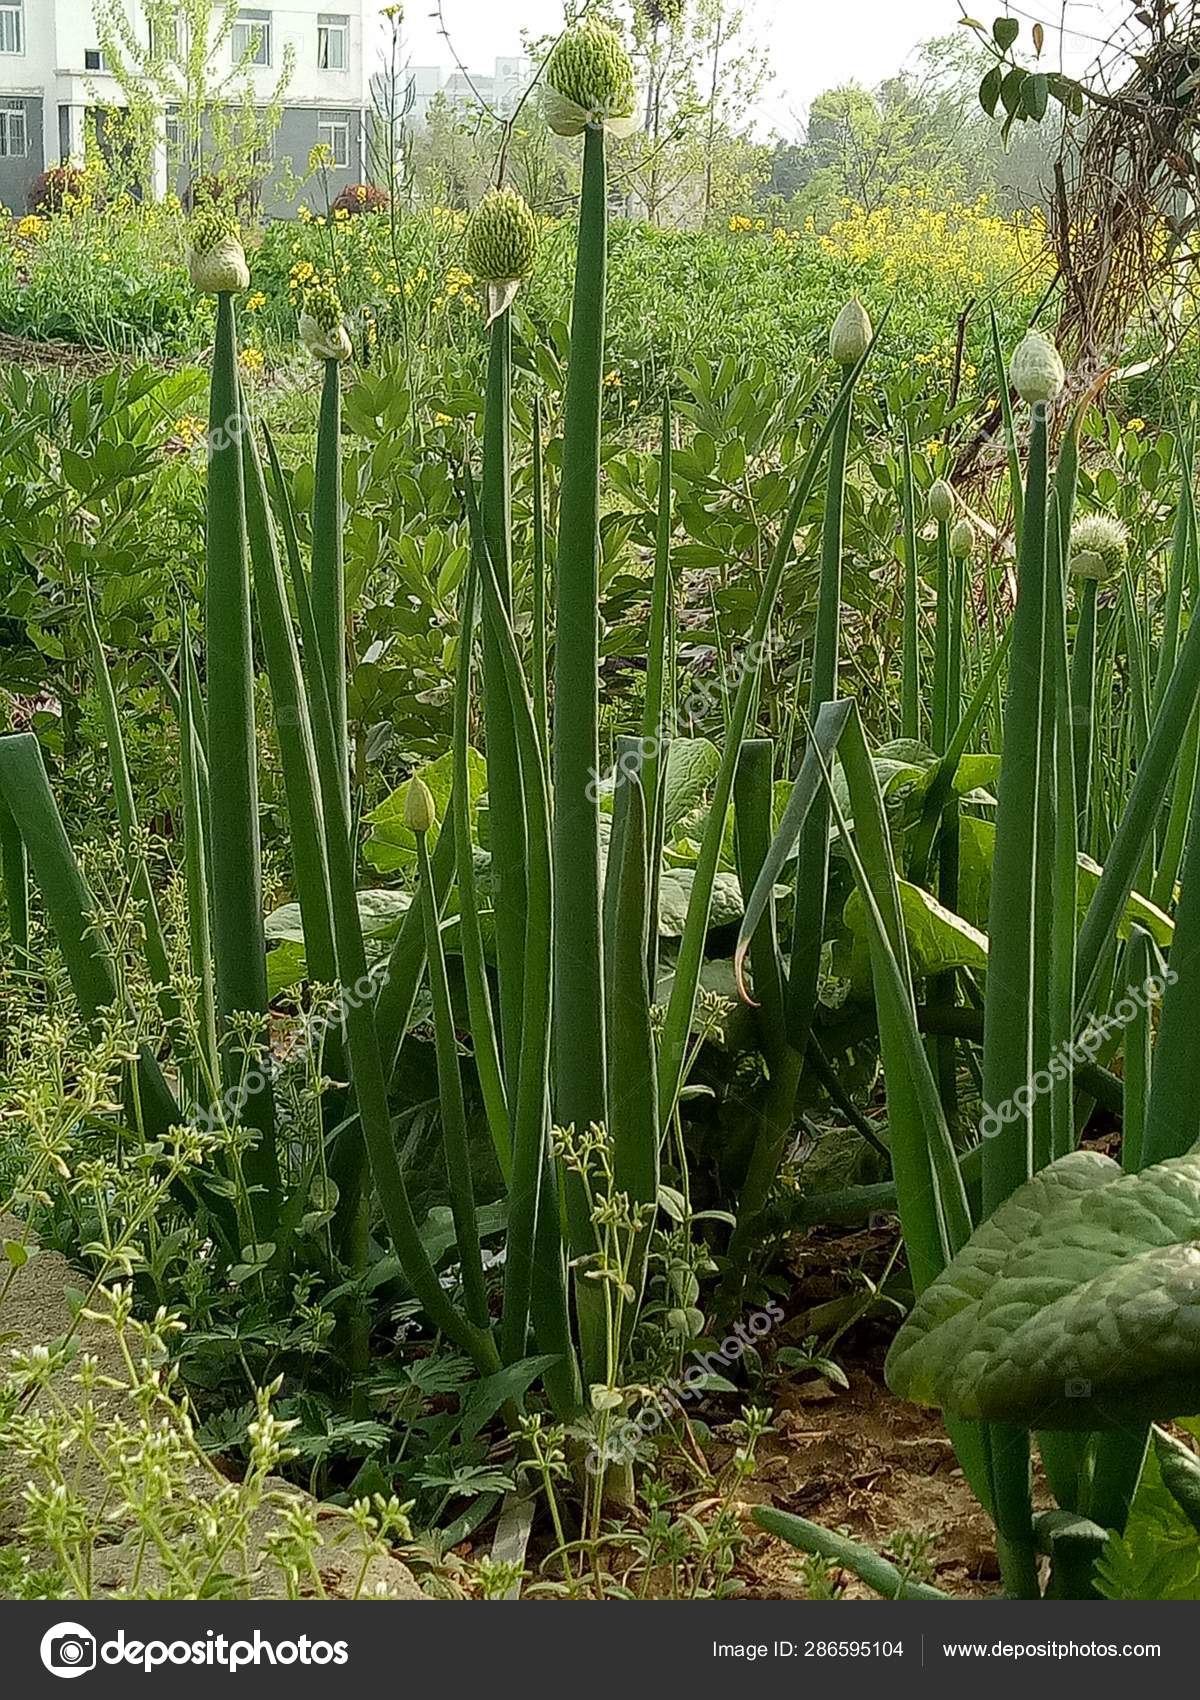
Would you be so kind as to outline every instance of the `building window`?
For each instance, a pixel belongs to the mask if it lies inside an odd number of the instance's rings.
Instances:
[[[26,107],[23,101],[5,101],[0,103],[0,158],[25,158],[29,153]]]
[[[151,53],[172,62],[181,63],[187,56],[188,38],[185,19],[177,12],[164,19],[150,19],[148,24]]]
[[[345,71],[348,65],[349,19],[347,15],[318,14],[318,69],[329,71]]]
[[[235,65],[241,65],[244,61],[255,66],[269,67],[272,61],[271,16],[269,12],[244,10],[239,13],[232,32],[232,54]]]
[[[19,55],[24,53],[24,0],[0,0],[0,54]]]
[[[101,73],[108,70],[102,50],[96,48],[85,50],[85,71]]]
[[[350,164],[350,133],[351,123],[349,114],[321,112],[318,119],[318,143],[329,148],[334,169],[347,169]]]
[[[180,110],[176,107],[168,107],[165,116],[165,141],[168,151],[173,158],[181,158],[185,148],[185,132]]]

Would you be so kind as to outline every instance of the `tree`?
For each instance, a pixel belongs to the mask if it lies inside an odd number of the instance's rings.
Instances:
[[[637,212],[656,225],[666,218],[706,222],[730,200],[742,205],[765,174],[765,150],[752,144],[744,122],[768,76],[765,50],[749,34],[745,9],[729,0],[628,0],[629,32],[640,91],[641,133],[624,147],[631,214]]]
[[[1046,197],[1052,182],[1053,135],[1030,132],[1006,148],[980,110],[976,91],[987,61],[971,41],[961,36],[934,39],[920,48],[912,65],[870,91],[853,82],[821,93],[811,103],[803,143],[778,145],[773,159],[772,191],[794,199],[794,211],[827,220],[848,200],[872,210],[894,197],[898,189],[936,189],[939,197],[972,200],[982,193],[992,195],[1003,208]]]
[[[154,153],[167,146],[169,168],[190,183],[217,172],[229,192],[240,197],[254,195],[271,169],[270,144],[279,125],[284,95],[294,67],[294,53],[288,47],[266,104],[255,92],[252,70],[258,47],[252,34],[239,54],[232,51],[241,0],[140,0],[131,11],[124,0],[93,0],[99,46],[125,100],[129,146],[138,153],[144,183],[152,183]],[[166,114],[174,118],[173,140],[168,148]]]
[[[977,20],[964,18],[988,57],[989,67],[979,87],[980,104],[1003,136],[1043,130],[1053,114],[1061,137],[1051,230],[1062,288],[1062,306],[1056,334],[1061,349],[1097,373],[1116,367],[1120,376],[1140,376],[1149,368],[1144,358],[1122,365],[1132,335],[1149,326],[1157,359],[1168,358],[1200,317],[1200,9],[1196,0],[1143,0],[1112,34],[1086,74],[1077,79],[1047,68],[1046,39],[1055,26],[1035,19],[1026,33],[1021,19],[1007,14],[994,18],[990,30]]]

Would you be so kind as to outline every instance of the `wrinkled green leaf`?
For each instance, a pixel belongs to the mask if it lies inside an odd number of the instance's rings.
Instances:
[[[979,1230],[921,1298],[894,1341],[887,1363],[888,1384],[900,1395],[941,1407],[953,1416],[1039,1428],[1098,1429],[1195,1412],[1200,1406],[1200,1156],[1193,1153],[1126,1176],[1109,1158],[1078,1150],[1049,1166],[1016,1191]]]

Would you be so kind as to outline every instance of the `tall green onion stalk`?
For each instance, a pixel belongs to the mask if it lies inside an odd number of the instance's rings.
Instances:
[[[238,380],[234,293],[248,285],[248,273],[235,230],[214,211],[199,218],[193,232],[192,275],[197,287],[217,294],[217,311],[209,417],[209,499],[206,558],[207,744],[210,819],[209,847],[216,999],[227,1091],[250,1085],[242,1115],[259,1136],[242,1161],[253,1194],[255,1219],[266,1228],[278,1207],[279,1179],[270,1073],[262,1068],[262,1038],[235,1031],[234,1017],[267,1017],[252,648],[250,583],[241,446],[245,426]]]
[[[22,964],[28,959],[29,941],[29,872],[27,854],[18,826],[6,803],[0,802],[0,879],[3,889],[10,941],[15,963]]]
[[[1069,568],[1077,587],[1077,620],[1071,667],[1071,708],[1074,731],[1074,765],[1080,841],[1087,844],[1090,821],[1090,789],[1095,750],[1095,694],[1098,590],[1122,574],[1128,558],[1128,536],[1122,523],[1098,511],[1081,517],[1070,531]]]
[[[1013,626],[989,918],[989,959],[984,1018],[983,1091],[985,1110],[1000,1118],[998,1129],[985,1143],[983,1159],[983,1212],[989,1215],[1032,1174],[1047,1107],[1026,1089],[1040,1067],[1038,1019],[1046,989],[1038,974],[1046,962],[1039,922],[1053,845],[1044,823],[1054,781],[1046,759],[1053,731],[1055,672],[1047,664],[1047,631],[1056,626],[1055,609],[1064,592],[1051,547],[1048,476],[1049,411],[1062,389],[1065,375],[1057,352],[1045,338],[1030,332],[1014,354],[1011,374],[1014,391],[1033,411],[1018,563],[1018,594]],[[1025,1598],[1038,1593],[1027,1435],[1005,1427],[992,1436],[993,1506],[1007,1591]]]
[[[828,867],[828,816],[815,791],[798,825],[799,855],[789,963],[785,972],[775,945],[759,944],[759,958],[770,985],[779,985],[781,1026],[767,1041],[768,1083],[739,1198],[737,1224],[729,1249],[722,1309],[735,1305],[747,1272],[746,1258],[790,1136],[817,992]],[[827,448],[829,460],[821,550],[821,573],[810,687],[810,715],[837,696],[838,638],[842,575],[844,496],[854,390],[873,341],[870,321],[860,302],[852,301],[840,314],[831,332],[830,353],[843,374],[843,387],[801,477],[793,507],[785,519],[752,634],[752,644],[765,653],[769,618],[780,578],[791,554],[799,518]],[[718,778],[709,835],[723,826],[758,678],[758,667],[744,671],[727,729],[728,790]],[[673,991],[665,1035],[664,1062],[673,1063],[675,996]],[[718,844],[705,842],[700,855],[712,854],[714,872]],[[678,1090],[678,1076],[670,1076],[673,1092]]]
[[[726,744],[699,859],[661,1044],[659,1074],[660,1116],[673,1115],[683,1075],[684,1042],[691,1023],[712,887],[747,733],[779,586],[794,549],[797,528],[827,453],[831,456],[829,479],[838,489],[827,491],[821,600],[840,599],[842,490],[844,483],[846,434],[854,392],[872,345],[865,313],[856,302],[848,323],[858,355],[845,367],[842,389],[804,464],[758,603],[747,656],[756,663],[743,670],[726,727]],[[801,1046],[795,1042],[792,1022],[797,1005],[816,1002],[812,951],[785,967],[774,933],[772,915],[760,910],[754,927],[744,923],[736,966],[744,995],[743,966],[760,921],[767,931],[756,944],[756,988],[760,971],[766,987],[778,987],[778,1027],[763,1036],[768,1078],[739,1195],[737,1222],[728,1250],[719,1308],[724,1316],[736,1308],[749,1268],[748,1254],[758,1229],[758,1220],[779,1170],[793,1123],[796,1094],[804,1065],[807,1029]],[[759,794],[766,771],[752,753],[743,780],[748,829],[739,839],[739,864],[747,881],[753,879],[758,851],[747,848],[761,843],[763,798]],[[810,754],[801,773],[805,801],[793,799],[780,830],[780,840],[790,829],[791,835],[774,871],[808,829],[819,786]],[[817,925],[815,911],[824,912],[824,886],[818,893],[798,882],[793,930]],[[825,615],[824,676],[832,663],[836,689],[836,622]],[[760,1027],[771,1028],[771,990],[763,991]],[[850,353],[850,344],[839,336],[834,358]]]
[[[324,670],[334,712],[336,746],[349,810],[351,761],[347,712],[347,618],[342,538],[341,425],[341,356],[321,354],[323,377],[313,497],[311,594],[315,624],[320,643],[319,660]]]
[[[1045,339],[1032,332],[1013,357],[1013,386],[1033,410],[1030,444],[1004,734],[1004,755],[998,795],[996,848],[991,894],[988,994],[985,1006],[984,1101],[992,1108],[1009,1103],[1035,1072],[1033,1026],[1035,913],[1039,808],[1043,798],[1042,740],[1052,682],[1046,678],[1044,649],[1047,609],[1048,409],[1061,392],[1064,376],[1058,354]],[[1033,1111],[1018,1107],[1017,1116],[985,1146],[983,1174],[985,1213],[989,1213],[1033,1172]]]
[[[951,527],[942,516],[938,518],[938,596],[933,703],[933,747],[944,759],[962,718],[963,631],[967,574],[976,537],[971,522],[964,515]],[[960,838],[958,798],[952,787],[946,801],[937,838],[938,898],[952,913],[958,910]],[[957,1118],[957,1055],[953,1036],[941,1035],[933,1040],[942,1105],[949,1125],[954,1128]],[[938,1008],[951,1009],[957,1000],[957,975],[953,969],[932,981],[930,999]]]
[[[560,37],[546,65],[547,119],[559,134],[584,136],[584,157],[571,328],[571,356],[565,394],[555,582],[555,629],[552,746],[554,807],[553,856],[556,903],[553,943],[553,1115],[557,1124],[581,1134],[608,1121],[598,790],[599,550],[599,478],[604,356],[608,204],[607,133],[628,128],[634,109],[633,67],[613,31],[589,17]],[[566,1207],[576,1256],[590,1255],[598,1243],[586,1195],[577,1175],[566,1186]],[[581,1283],[578,1298],[589,1378],[599,1380],[602,1349],[594,1292]]]
[[[789,1040],[794,1054],[802,1060],[815,1007],[825,920],[828,873],[828,811],[820,801],[812,811],[801,836],[791,943],[787,1011]],[[823,705],[837,698],[844,540],[845,482],[853,415],[851,399],[841,414],[831,444],[821,545],[820,578],[809,690],[809,718],[813,721]],[[871,322],[860,302],[853,300],[839,314],[830,336],[830,356],[844,373],[852,371],[871,345]]]
[[[596,783],[599,761],[597,692],[591,687],[599,669],[599,467],[603,365],[607,223],[606,137],[602,126],[590,125],[586,130],[570,365],[565,402],[556,576],[552,753],[554,768],[554,866],[559,898],[554,943],[554,1116],[559,1125],[582,1129],[607,1120],[600,909],[599,805]],[[572,1187],[572,1224],[578,1250],[584,1251],[593,1237],[577,1189]]]
[[[901,737],[916,740],[920,734],[920,701],[919,576],[915,485],[910,427],[906,421],[903,429],[902,460],[903,581],[902,616]]]
[[[489,353],[481,508],[486,543],[502,602],[512,615],[512,306],[518,286],[531,270],[537,246],[537,222],[522,198],[509,189],[489,192],[472,217],[467,240],[467,267],[487,285],[489,313]],[[526,823],[521,805],[520,764],[500,641],[489,619],[483,627],[483,706],[491,790],[498,803],[490,812],[500,1013],[508,1093],[517,1094],[528,908]]]

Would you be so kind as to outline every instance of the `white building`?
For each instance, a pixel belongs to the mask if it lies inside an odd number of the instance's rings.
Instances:
[[[214,84],[253,48],[251,79],[265,106],[274,97],[284,65],[292,65],[272,154],[278,168],[287,160],[302,176],[312,147],[323,142],[332,153],[331,192],[364,177],[364,139],[373,44],[366,39],[376,16],[375,0],[289,0],[286,5],[265,0],[242,9],[232,38],[220,50],[228,65],[213,65]],[[88,114],[124,104],[122,91],[103,65],[91,0],[0,0],[0,201],[16,212],[24,211],[30,185],[45,168],[82,158]],[[140,0],[123,0],[140,34],[148,28]],[[161,193],[168,180],[166,145],[158,163],[156,189]],[[164,137],[170,137],[171,113],[164,113]]]
[[[407,120],[417,129],[425,126],[431,106],[440,99],[452,108],[465,113],[487,108],[500,118],[510,117],[534,79],[533,61],[523,56],[509,56],[495,59],[492,73],[467,73],[442,67],[418,66],[406,69],[401,75],[402,82],[411,88],[411,108]]]

